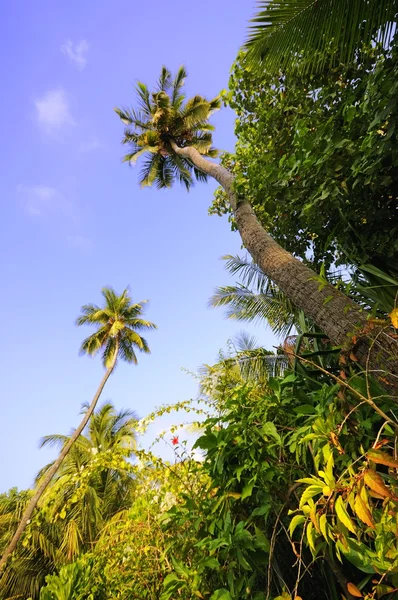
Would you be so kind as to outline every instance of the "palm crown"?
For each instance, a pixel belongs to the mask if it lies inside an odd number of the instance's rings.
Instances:
[[[221,102],[219,96],[210,101],[197,94],[188,100],[182,91],[186,76],[186,70],[181,66],[173,79],[167,67],[163,67],[155,91],[151,93],[144,83],[139,82],[136,87],[139,109],[115,109],[122,121],[127,125],[122,143],[130,145],[130,151],[123,160],[133,165],[140,156],[146,156],[140,176],[140,186],[151,186],[154,182],[159,189],[169,187],[177,180],[189,189],[194,180],[206,181],[207,176],[193,165],[187,159],[176,154],[169,143],[171,139],[181,148],[188,146],[194,147],[200,154],[212,157],[217,156],[217,150],[212,147],[212,132],[215,128],[207,121],[212,113],[220,108]]]
[[[112,288],[106,287],[101,290],[105,301],[103,309],[93,304],[84,305],[81,310],[83,314],[77,318],[76,324],[80,326],[86,324],[98,326],[97,331],[83,341],[80,352],[94,355],[102,349],[102,357],[104,366],[108,368],[118,357],[127,362],[137,364],[135,349],[146,353],[150,353],[147,342],[138,332],[144,330],[156,329],[156,325],[141,318],[146,300],[139,303],[133,303],[127,288],[118,296]]]

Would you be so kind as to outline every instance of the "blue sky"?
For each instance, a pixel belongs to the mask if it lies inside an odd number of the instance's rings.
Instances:
[[[227,220],[206,215],[215,187],[212,183],[195,187],[189,194],[177,187],[169,191],[141,190],[137,184],[137,171],[122,164],[122,127],[112,107],[133,104],[136,79],[153,84],[163,63],[173,70],[183,63],[188,68],[187,92],[213,96],[227,86],[230,67],[246,34],[247,21],[254,12],[254,3],[219,0],[152,2],[95,0],[60,2],[49,0],[10,0],[0,5],[2,94],[1,194],[2,200],[1,238],[1,310],[3,315],[1,352],[2,380],[1,490],[31,485],[35,473],[52,455],[50,450],[38,450],[38,439],[48,433],[67,433],[78,423],[81,404],[91,400],[102,374],[101,361],[78,356],[79,344],[88,331],[73,327],[81,304],[100,301],[100,288],[110,284],[118,291],[130,284],[133,300],[150,299],[147,317],[160,327],[148,337],[153,354],[141,357],[138,367],[120,366],[107,386],[102,400],[112,400],[116,406],[134,408],[142,417],[164,402],[176,402],[196,395],[196,382],[180,369],[195,370],[201,363],[211,363],[229,338],[242,330],[242,325],[226,321],[221,310],[209,310],[206,305],[214,287],[230,282],[219,256],[241,252],[239,235],[231,233]],[[234,115],[225,109],[215,115],[215,145],[221,149],[234,150]],[[269,349],[276,342],[263,326],[247,328]]]

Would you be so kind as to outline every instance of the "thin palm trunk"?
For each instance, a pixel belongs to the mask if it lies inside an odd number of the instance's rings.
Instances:
[[[187,159],[196,167],[219,182],[226,192],[243,242],[253,259],[263,271],[293,303],[315,322],[334,344],[349,348],[364,370],[375,375],[390,393],[396,393],[398,388],[398,343],[389,333],[387,328],[371,328],[366,316],[358,305],[341,292],[329,284],[319,282],[315,272],[282,248],[265,230],[256,217],[248,201],[237,196],[234,190],[234,176],[222,166],[211,162],[205,158],[193,147],[179,147],[173,139],[169,139],[170,144],[176,154]]]
[[[58,458],[48,470],[43,477],[34,494],[27,506],[16,531],[13,537],[4,552],[0,560],[0,573],[6,564],[8,558],[14,551],[41,497],[57,472],[63,461],[86,426],[95,409],[106,383],[113,371],[116,365],[118,352],[116,347],[114,359],[106,371],[102,379],[95,395],[83,419],[67,443],[62,450]]]

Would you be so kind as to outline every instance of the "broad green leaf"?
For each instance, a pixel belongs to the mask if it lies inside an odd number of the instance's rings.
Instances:
[[[338,496],[335,503],[335,511],[338,518],[348,530],[355,534],[356,530],[354,525],[350,517],[347,512],[346,508],[344,504],[341,496]]]
[[[300,499],[299,507],[301,508],[309,499],[319,494],[321,494],[324,486],[323,481],[321,485],[311,485],[305,489]]]
[[[298,526],[302,524],[307,520],[305,516],[303,515],[298,515],[294,516],[290,523],[289,528],[289,533],[292,538],[294,532],[297,527]]]
[[[242,501],[248,497],[250,497],[252,494],[253,488],[255,484],[253,483],[255,482],[248,482],[244,487],[242,491],[241,498]]]
[[[315,544],[316,535],[313,523],[310,520],[307,525],[306,532],[306,536],[308,543],[309,546],[313,555],[317,554],[316,553],[316,549]]]
[[[232,600],[232,597],[230,593],[227,589],[223,588],[222,588],[215,591],[210,598],[210,600]]]

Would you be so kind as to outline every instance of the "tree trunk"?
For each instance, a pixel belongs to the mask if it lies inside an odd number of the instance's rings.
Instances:
[[[234,190],[234,177],[227,169],[206,159],[195,149],[191,147],[180,148],[171,138],[170,144],[176,154],[187,159],[196,167],[216,180],[224,189],[227,195],[243,242],[255,262],[262,270],[296,306],[304,311],[330,339],[333,344],[345,347],[352,352],[351,356],[358,360],[365,372],[373,374],[390,394],[398,394],[398,341],[393,338],[389,327],[372,326],[363,310],[344,294],[329,284],[320,283],[316,273],[299,260],[283,249],[265,230],[258,220],[249,203],[244,199],[238,198]]]
[[[15,533],[9,544],[5,550],[0,560],[0,574],[5,566],[8,558],[14,551],[41,497],[61,465],[63,461],[84,429],[93,413],[107,381],[114,369],[116,364],[118,352],[116,350],[115,356],[110,366],[103,377],[95,395],[84,417],[66,445],[65,445],[57,459],[44,475],[33,496],[30,500],[26,508]]]

